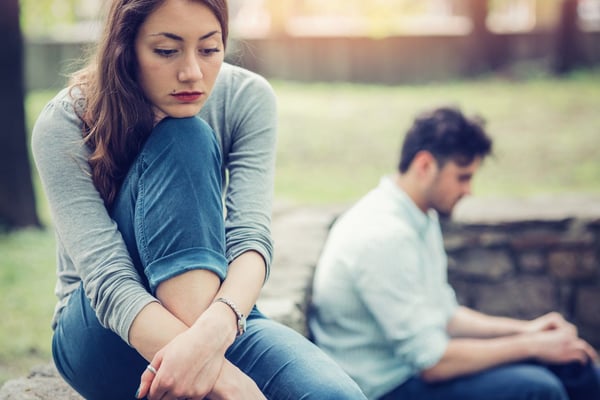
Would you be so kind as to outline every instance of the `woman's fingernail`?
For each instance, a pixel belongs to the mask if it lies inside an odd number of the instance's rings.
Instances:
[[[139,398],[140,390],[141,392],[141,387],[137,389],[135,396],[136,399]]]

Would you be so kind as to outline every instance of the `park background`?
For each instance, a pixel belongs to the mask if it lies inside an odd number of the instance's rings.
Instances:
[[[487,161],[474,183],[475,196],[486,198],[529,198],[539,196],[597,196],[600,192],[600,1],[593,0],[416,0],[340,1],[247,0],[231,1],[232,33],[227,59],[262,74],[272,83],[278,98],[280,119],[275,190],[275,201],[293,204],[350,204],[376,184],[380,176],[394,170],[402,134],[416,113],[444,103],[459,106],[468,114],[481,114],[488,122],[488,129],[495,141],[495,156]],[[42,107],[64,84],[97,34],[102,0],[6,0],[0,7],[1,30],[13,27],[15,15],[22,45],[15,54],[4,52],[0,59],[4,129],[0,132],[0,309],[0,385],[6,380],[25,373],[33,365],[50,361],[50,321],[54,305],[54,238],[47,206],[27,150],[30,130]]]

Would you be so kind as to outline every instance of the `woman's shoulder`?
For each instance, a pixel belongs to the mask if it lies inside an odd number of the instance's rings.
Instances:
[[[226,62],[222,64],[221,70],[219,74],[219,80],[228,81],[235,81],[239,82],[244,81],[251,81],[249,82],[257,81],[267,83],[266,79],[262,76],[257,73],[240,66],[236,65]]]
[[[258,119],[264,124],[266,118],[274,119],[276,110],[276,96],[269,82],[263,77],[256,73],[235,65],[224,63],[208,101],[202,109],[199,115],[203,118],[217,131],[221,130],[228,131],[243,121],[248,121],[249,116],[253,119]],[[221,127],[225,123],[229,124],[230,129]]]
[[[48,118],[53,119],[63,119],[66,121],[79,120],[79,115],[83,114],[84,106],[84,99],[80,89],[76,87],[66,87],[61,90],[47,103],[38,116],[38,121]]]
[[[273,90],[269,82],[262,76],[257,73],[236,65],[228,63],[224,63],[217,79],[214,90],[215,94],[222,94],[226,93],[230,95],[239,95],[242,91],[245,96],[273,96]]]
[[[81,126],[82,122],[80,116],[84,108],[84,99],[80,90],[76,88],[65,88],[61,90],[47,103],[38,116],[33,129],[32,135],[34,140],[50,136],[50,137],[55,138],[62,136],[74,137],[73,136],[81,137]]]

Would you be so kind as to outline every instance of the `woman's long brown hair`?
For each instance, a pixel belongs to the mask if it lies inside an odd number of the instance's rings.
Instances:
[[[138,65],[134,48],[135,37],[140,27],[150,13],[157,9],[165,0],[114,0],[110,7],[103,33],[97,47],[96,52],[88,66],[74,74],[71,80],[71,88],[78,87],[82,92],[84,104],[82,108],[76,107],[83,124],[83,137],[91,152],[89,159],[93,181],[108,209],[112,204],[131,165],[153,128],[154,118],[152,106],[145,96],[137,80]],[[226,0],[188,0],[198,1],[210,8],[220,23],[223,36],[223,43],[226,43],[228,32],[228,12]]]

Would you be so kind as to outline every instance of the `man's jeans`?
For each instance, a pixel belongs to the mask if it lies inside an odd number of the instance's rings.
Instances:
[[[435,384],[427,384],[417,377],[411,379],[380,399],[381,400],[413,400],[417,399],[440,400],[589,400],[600,400],[600,369],[589,363],[585,365],[574,363],[557,366],[545,366],[534,363],[517,363],[498,367],[479,373]]]
[[[202,120],[195,118],[167,119],[158,124],[125,179],[112,212],[140,274],[147,282],[150,292],[163,281],[198,264],[224,277],[226,262],[220,174],[221,160],[214,133]],[[356,384],[331,360],[314,345],[298,333],[263,316],[255,307],[248,317],[246,333],[236,339],[226,353],[226,358],[252,378],[268,399],[365,399]],[[81,286],[70,297],[67,305],[60,315],[53,339],[53,353],[55,364],[65,380],[87,399],[117,400],[134,398],[141,376],[148,362],[113,332],[101,326]],[[172,262],[174,254],[183,255]]]

